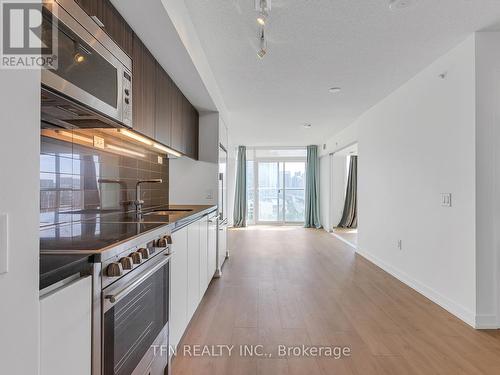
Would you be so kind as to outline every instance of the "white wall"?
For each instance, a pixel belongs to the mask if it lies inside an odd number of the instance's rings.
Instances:
[[[478,33],[476,37],[476,139],[476,219],[477,305],[477,325],[484,328],[498,327],[500,323],[500,312],[498,306],[500,287],[498,283],[500,279],[500,268],[498,252],[500,248],[500,238],[499,234],[500,222],[500,173],[497,172],[500,166],[500,140],[499,122],[500,118],[500,51],[498,47],[500,43],[500,32]]]
[[[345,196],[347,172],[346,165],[348,156],[335,154],[326,154],[320,158],[320,217],[321,223],[324,229],[330,232],[340,221],[342,217],[345,200]]]
[[[169,160],[169,204],[193,204],[208,205],[217,204],[218,182],[218,164],[208,162],[198,161],[185,157]]]
[[[39,356],[39,219],[39,166],[40,132],[40,71],[0,70],[0,83],[3,88],[0,92],[0,125],[2,132],[0,139],[0,213],[7,213],[9,221],[9,273],[0,274],[0,365],[2,374],[17,375],[34,375],[38,374]]]
[[[331,160],[331,155],[327,154],[319,159],[320,191],[319,195],[320,199],[320,218],[321,224],[326,231],[332,231],[332,224],[331,211],[332,213],[331,202],[332,198],[331,196],[332,178],[331,169],[332,171]]]
[[[347,174],[346,164],[347,162],[347,156],[343,155],[338,155],[334,154],[332,157],[332,195],[331,210],[332,226],[336,226],[340,221],[342,217],[345,201]]]
[[[358,139],[359,145],[358,195],[359,211],[358,252],[470,324],[475,325],[476,297],[475,262],[475,231],[473,223],[475,214],[475,68],[474,37],[470,37],[368,111],[353,124],[327,143],[327,150],[333,150]],[[453,207],[447,208],[440,207],[440,193],[453,193]],[[402,240],[403,250],[396,249],[398,239]],[[447,71],[446,80],[438,76]]]
[[[327,154],[337,152],[357,142],[358,140],[358,126],[357,121],[341,131],[331,138],[327,140],[327,142],[319,146],[319,151],[320,157]]]
[[[233,218],[234,208],[235,191],[236,183],[236,164],[237,146],[233,146],[229,144],[228,149],[228,168],[227,191],[227,202],[228,206],[227,211],[228,226],[233,226],[234,222]]]

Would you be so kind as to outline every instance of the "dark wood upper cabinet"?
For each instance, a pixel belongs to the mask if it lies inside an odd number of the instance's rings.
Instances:
[[[104,24],[103,28],[112,39],[128,54],[132,57],[133,41],[133,31],[109,0],[75,0],[90,16],[95,16]]]
[[[183,137],[183,118],[182,114],[183,106],[182,99],[183,95],[177,86],[173,83],[172,87],[172,122],[171,143],[171,147],[185,154],[186,149]]]
[[[132,59],[133,57],[133,93],[132,97],[133,105],[133,129],[150,137],[155,138],[156,102],[156,61],[149,51],[138,37],[134,33]]]
[[[172,116],[172,102],[173,98],[172,93],[172,88],[173,84],[170,78],[160,65],[159,63],[156,63],[156,89],[155,134],[155,139],[166,145],[171,146]]]
[[[187,112],[188,118],[187,122],[185,125],[185,129],[187,129],[186,136],[184,140],[186,144],[186,154],[194,159],[198,159],[199,129],[199,115],[197,111],[188,101],[188,114]]]
[[[109,34],[122,49],[132,57],[133,63],[133,94],[132,98],[133,106],[133,129],[194,159],[198,159],[198,144],[199,116],[197,111],[152,55],[137,35],[133,31],[109,0],[75,0],[90,16],[96,16],[104,25],[103,29]]]

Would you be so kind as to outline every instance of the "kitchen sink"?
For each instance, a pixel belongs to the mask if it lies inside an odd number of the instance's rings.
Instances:
[[[178,214],[187,213],[193,211],[192,209],[172,209],[168,210],[155,210],[151,212],[145,213],[144,212],[144,216],[150,216],[148,215],[156,216],[154,215],[161,216],[165,216]]]

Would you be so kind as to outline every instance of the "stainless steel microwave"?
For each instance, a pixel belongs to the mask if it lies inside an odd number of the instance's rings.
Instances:
[[[57,104],[57,110],[64,110],[73,117],[80,115],[84,118],[92,118],[82,108],[89,109],[112,120],[107,126],[120,125],[132,127],[132,60],[101,28],[91,17],[72,0],[57,0],[43,4],[42,41],[47,45],[51,45],[53,40],[57,40],[57,69],[43,69],[41,75],[42,91],[42,110],[54,114],[56,110],[47,110],[51,103],[60,103],[60,101],[47,100],[44,104],[44,98],[54,98],[49,95],[44,95],[44,91],[55,95],[59,98],[68,100],[69,104],[63,105]],[[51,37],[54,30],[57,34],[57,38]],[[72,108],[72,102],[77,110]]]

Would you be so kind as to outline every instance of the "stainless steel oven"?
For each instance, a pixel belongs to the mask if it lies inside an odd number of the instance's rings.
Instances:
[[[54,22],[57,30],[57,56],[57,70],[42,69],[42,87],[50,92],[55,93],[80,104],[119,123],[132,127],[132,60],[73,0],[56,0],[51,2],[43,3],[42,41],[49,46],[52,42],[52,33]],[[56,102],[57,109],[52,108],[52,114],[59,110],[68,112],[73,115],[78,115],[81,111],[81,107],[72,108],[71,105],[64,105]],[[44,108],[44,99],[49,96],[42,95],[42,112]],[[48,98],[49,104],[54,102],[53,98]],[[83,112],[82,116],[89,116]]]
[[[146,262],[121,277],[102,291],[102,375],[162,375],[168,363],[168,339],[169,291],[169,261],[171,256],[167,250],[154,256]],[[107,267],[113,275],[113,266],[118,275],[123,264],[126,265],[123,260]],[[131,256],[130,263],[131,268],[134,260]]]

